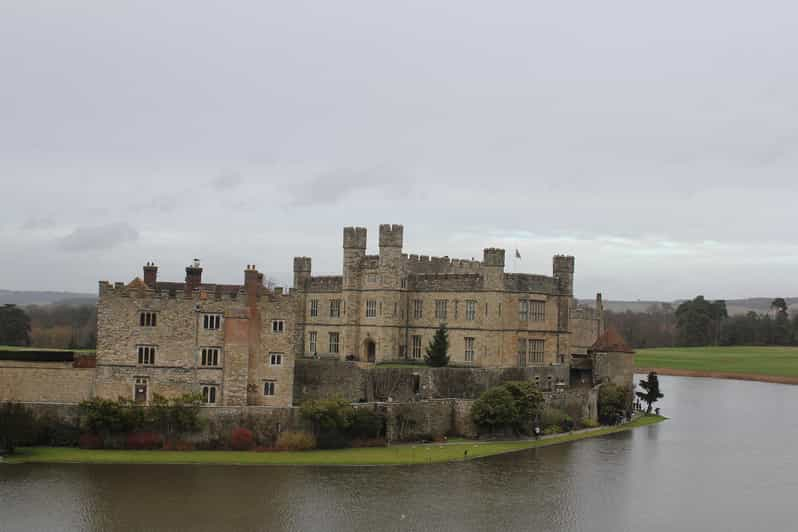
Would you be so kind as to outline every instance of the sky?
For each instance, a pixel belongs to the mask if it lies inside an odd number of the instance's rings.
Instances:
[[[576,256],[575,294],[587,298],[601,290],[607,299],[677,299],[701,294],[714,298],[798,296],[796,220],[798,189],[798,9],[793,2],[727,0],[519,2],[454,0],[330,2],[81,1],[4,0],[0,12],[0,289],[96,292],[98,280],[130,281],[147,261],[156,261],[161,280],[182,280],[192,258],[201,258],[206,282],[241,283],[246,264],[289,286],[293,256],[311,255],[315,274],[340,274],[343,226],[366,226],[369,231],[369,252],[376,253],[379,223],[403,223],[405,252],[479,259],[487,246],[508,248],[508,271],[551,274],[551,256],[559,252]]]

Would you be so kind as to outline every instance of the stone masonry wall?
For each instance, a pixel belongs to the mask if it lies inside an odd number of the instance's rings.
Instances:
[[[76,403],[94,396],[95,370],[91,368],[74,368],[72,362],[38,362],[0,361],[0,401],[8,401],[54,403]]]

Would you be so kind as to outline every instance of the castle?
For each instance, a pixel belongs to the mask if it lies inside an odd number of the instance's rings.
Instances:
[[[263,275],[253,264],[245,267],[242,285],[204,284],[202,267],[197,259],[186,268],[184,283],[159,281],[157,265],[147,262],[141,276],[128,283],[99,282],[96,360],[86,363],[0,362],[0,399],[73,404],[90,397],[125,398],[148,404],[155,394],[170,397],[199,392],[207,406],[287,408],[307,397],[338,395],[353,401],[418,400],[450,397],[473,398],[494,383],[520,378],[532,380],[546,392],[612,381],[630,388],[633,370],[633,355],[613,346],[621,343],[605,335],[601,295],[597,295],[595,308],[578,306],[573,296],[574,257],[554,255],[551,276],[505,272],[505,249],[485,248],[482,261],[403,254],[403,225],[380,225],[378,255],[366,254],[367,230],[359,226],[343,229],[343,264],[340,276],[312,276],[311,257],[294,257],[293,289],[266,288]],[[439,325],[446,324],[450,342],[450,365],[463,368],[456,378],[418,365],[394,372],[404,385],[377,383],[384,362],[423,362],[425,350]]]

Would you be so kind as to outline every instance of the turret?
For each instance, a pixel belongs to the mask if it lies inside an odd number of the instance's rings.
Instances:
[[[555,255],[553,258],[553,275],[558,281],[558,285],[561,292],[569,295],[573,295],[574,256],[565,255]]]
[[[293,285],[296,290],[305,290],[307,283],[311,276],[311,257],[294,257],[293,268],[294,276],[293,281]]]
[[[503,289],[504,281],[505,249],[496,248],[485,248],[483,254],[484,289],[499,290]]]
[[[399,272],[401,264],[401,255],[403,243],[403,226],[396,224],[383,224],[379,226],[379,250],[380,264],[383,269],[383,283],[398,288],[399,284]]]
[[[158,267],[152,262],[147,262],[143,268],[143,280],[146,286],[153,289],[156,289]]]
[[[359,269],[361,259],[365,256],[366,251],[367,231],[365,227],[345,227],[343,234],[343,246],[344,250],[343,269],[343,284],[344,288],[357,288]]]
[[[202,280],[202,268],[199,259],[195,258],[190,266],[186,267],[185,290],[186,294],[190,296],[194,289],[200,287]]]

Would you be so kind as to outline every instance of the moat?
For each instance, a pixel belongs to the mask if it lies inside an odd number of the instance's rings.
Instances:
[[[379,468],[63,465],[17,465],[0,468],[0,528],[4,530],[108,529],[277,530],[575,530],[750,530],[766,525],[768,530],[793,530],[792,498],[797,486],[798,457],[789,442],[798,441],[798,421],[791,413],[798,399],[798,386],[662,376],[661,383],[666,396],[661,405],[670,421],[605,437],[456,464]]]

